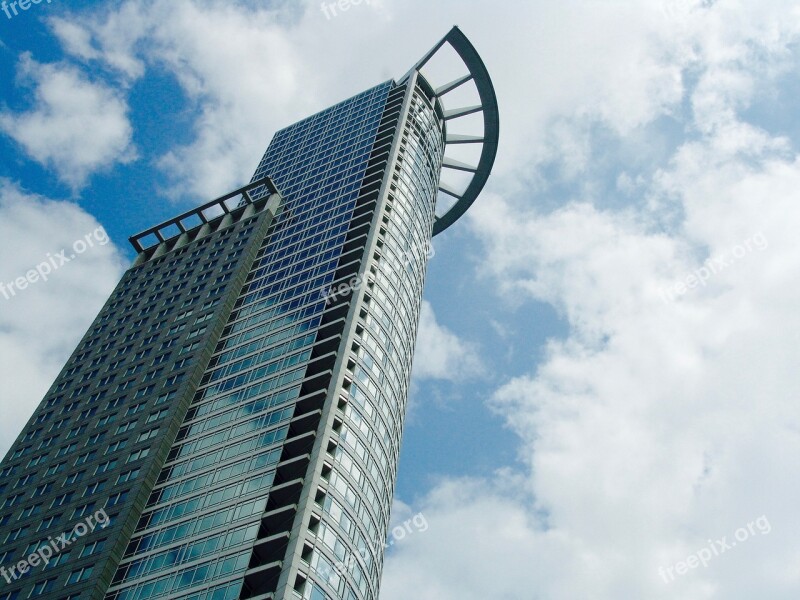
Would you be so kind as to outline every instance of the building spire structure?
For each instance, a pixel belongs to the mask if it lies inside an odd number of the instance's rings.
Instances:
[[[277,132],[248,185],[130,238],[138,255],[0,466],[0,599],[37,597],[99,600],[374,599],[378,597],[424,284],[432,239],[460,218],[484,188],[496,155],[499,131],[497,100],[486,67],[465,35],[456,27],[399,81],[390,80]],[[435,87],[424,71],[448,47],[460,58],[460,73]],[[442,180],[448,171],[465,176],[461,188]],[[468,87],[480,102],[464,106],[457,101]],[[476,162],[455,158],[461,148],[475,149]],[[456,134],[463,120],[478,131]]]
[[[499,138],[499,112],[496,94],[486,66],[477,51],[456,25],[451,31],[420,60],[400,82],[406,82],[416,75],[432,93],[432,101],[442,107],[445,124],[445,149],[464,144],[474,144],[481,147],[480,157],[477,165],[471,165],[446,156],[442,164],[443,168],[467,172],[473,175],[466,188],[461,192],[441,182],[438,190],[456,199],[457,203],[437,216],[434,225],[433,236],[437,235],[450,226],[463,215],[477,198],[485,185],[491,172],[496,156]],[[447,44],[458,54],[468,72],[434,89],[424,78],[422,70]],[[446,95],[473,81],[480,99],[480,104],[448,108]],[[466,135],[447,132],[447,124],[477,113],[483,117],[482,132],[476,135]]]

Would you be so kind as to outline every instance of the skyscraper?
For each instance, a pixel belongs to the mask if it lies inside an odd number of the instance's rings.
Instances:
[[[31,597],[109,600],[275,598],[377,598],[396,475],[412,359],[431,238],[453,224],[477,197],[488,178],[496,154],[499,124],[495,94],[486,68],[469,41],[456,27],[399,81],[388,81],[276,133],[249,185],[131,238],[138,255],[0,466],[0,600]],[[437,89],[422,70],[445,49],[459,59],[460,75]],[[479,103],[450,109],[447,99],[469,87]],[[476,148],[474,166],[451,157],[452,148]],[[460,189],[441,180],[443,169],[465,174]],[[474,136],[456,132],[460,118],[481,129]]]

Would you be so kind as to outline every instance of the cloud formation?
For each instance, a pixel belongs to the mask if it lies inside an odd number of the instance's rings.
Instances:
[[[97,244],[54,272],[46,282],[40,281],[8,297],[0,294],[0,379],[3,383],[0,425],[0,455],[4,455],[19,433],[117,283],[124,268],[123,258],[113,244]],[[96,220],[73,203],[52,200],[29,194],[8,180],[0,180],[0,239],[4,248],[14,251],[4,252],[0,267],[0,282],[7,284],[14,281],[61,251],[71,249],[76,240],[83,240],[100,226]]]
[[[417,380],[432,379],[443,379],[455,382],[466,379],[473,378],[482,372],[482,366],[477,349],[474,345],[461,339],[450,330],[440,325],[437,321],[431,303],[423,301],[413,366],[413,375]]]
[[[126,103],[115,90],[102,83],[91,82],[78,68],[67,65],[37,63],[28,52],[21,56],[18,68],[19,83],[34,89],[32,105],[29,110],[18,113],[7,110],[0,111],[0,131],[13,138],[32,159],[54,170],[62,181],[76,191],[85,185],[91,175],[119,163],[127,163],[137,156],[132,141],[132,128],[128,120]]]

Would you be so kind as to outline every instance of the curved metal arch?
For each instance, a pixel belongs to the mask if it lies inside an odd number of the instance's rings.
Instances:
[[[477,166],[473,166],[445,157],[443,167],[474,174],[464,192],[460,193],[442,184],[438,190],[455,198],[457,202],[444,215],[436,217],[433,230],[433,236],[437,235],[449,227],[461,217],[475,201],[487,182],[497,154],[499,135],[499,112],[496,94],[486,66],[475,48],[459,28],[455,25],[448,34],[419,61],[402,80],[406,81],[414,71],[420,71],[439,51],[444,45],[449,43],[463,61],[468,70],[468,74],[434,90],[436,100],[444,107],[443,97],[467,82],[474,81],[480,98],[481,105],[444,110],[444,119],[448,121],[481,112],[484,120],[484,136],[447,135],[446,144],[482,144],[482,152]]]

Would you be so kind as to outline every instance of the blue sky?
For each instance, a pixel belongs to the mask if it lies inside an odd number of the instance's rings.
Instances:
[[[492,74],[500,102],[502,137],[494,176],[467,216],[436,240],[426,290],[398,487],[397,519],[422,511],[431,527],[397,544],[387,561],[382,597],[435,599],[797,598],[800,586],[797,563],[800,428],[798,346],[800,175],[798,118],[800,9],[789,1],[694,0],[523,2],[388,0],[363,2],[328,18],[319,3],[190,0],[52,1],[8,19],[0,12],[0,280],[6,283],[102,225],[111,238],[9,301],[0,296],[0,367],[2,419],[0,447],[7,449],[133,256],[126,237],[248,181],[274,131],[391,77],[398,78],[456,22],[477,47]],[[678,573],[676,565],[763,517],[770,522],[709,564]]]

